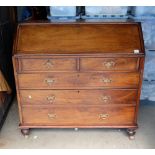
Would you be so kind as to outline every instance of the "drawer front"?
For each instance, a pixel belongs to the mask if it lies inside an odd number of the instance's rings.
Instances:
[[[18,78],[19,86],[20,89],[32,89],[30,88],[37,89],[54,89],[59,88],[63,89],[76,88],[87,88],[85,87],[97,88],[102,87],[100,88],[109,87],[119,87],[132,88],[136,88],[138,87],[139,79],[139,73],[77,73],[79,74],[73,73],[49,73],[47,74],[18,74]]]
[[[81,58],[80,60],[81,70],[88,71],[104,71],[108,70],[115,71],[134,71],[138,70],[139,64],[139,59],[137,58]]]
[[[135,107],[117,107],[113,108],[100,106],[82,107],[63,107],[59,106],[55,107],[45,107],[31,106],[27,106],[22,109],[23,115],[23,122],[24,124],[43,125],[62,125],[60,126],[67,125],[74,125],[78,126],[79,125],[83,126],[92,125],[104,125],[108,124],[117,125],[130,124],[130,125],[134,123]]]
[[[72,58],[53,58],[45,59],[47,58],[37,59],[38,58],[34,59],[30,59],[22,58],[24,59],[19,59],[20,63],[19,64],[20,66],[19,67],[21,70],[22,71],[28,72],[29,71],[37,72],[42,71],[75,71],[76,69],[76,59]]]
[[[61,105],[80,105],[95,105],[93,104],[100,105],[104,105],[121,104],[125,104],[123,105],[130,104],[135,104],[136,102],[137,94],[137,90],[112,90],[106,89],[108,90],[22,90],[20,91],[21,103],[25,105]]]

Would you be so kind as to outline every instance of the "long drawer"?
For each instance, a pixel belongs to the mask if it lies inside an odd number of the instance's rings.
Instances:
[[[70,107],[65,106],[65,107],[60,106],[54,107],[55,106],[51,107],[41,106],[43,107],[37,106],[29,106],[22,108],[23,122],[26,126],[26,124],[41,125],[54,125],[58,126],[73,125],[79,126],[78,125],[86,126],[101,125],[109,125],[107,124],[116,125],[130,125],[134,123],[135,109],[135,107],[115,107],[115,108],[99,106],[92,106],[72,107],[68,106]]]
[[[119,104],[124,105],[129,104],[133,105],[136,104],[137,92],[137,90],[123,89],[119,89],[115,90],[104,89],[106,90],[20,90],[21,103],[24,105],[71,105],[69,106],[76,105],[110,105],[115,104],[113,105]]]
[[[60,89],[67,89],[84,88],[88,87],[95,88],[114,87],[136,88],[138,87],[139,79],[139,73],[137,72],[133,73],[56,73],[36,74],[18,74],[18,78],[19,86],[20,89],[55,89],[59,88]]]
[[[110,71],[108,70],[113,71],[127,71],[125,72],[133,71],[137,71],[139,67],[139,59],[137,58],[81,58],[80,61],[80,69],[83,71]]]

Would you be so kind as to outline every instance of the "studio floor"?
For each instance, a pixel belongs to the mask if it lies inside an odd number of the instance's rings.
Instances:
[[[120,149],[124,148],[125,149],[138,149],[142,148],[147,149],[155,149],[155,102],[154,104],[147,101],[141,101],[138,124],[139,122],[139,128],[136,133],[135,140],[129,140],[126,134],[126,131],[122,129],[79,129],[77,132],[73,129],[35,129],[31,130],[30,135],[25,137],[21,134],[19,128],[18,130],[18,125],[19,121],[18,116],[17,102],[15,98],[7,117],[7,118],[0,132],[0,148],[17,149],[22,148],[20,149],[30,148],[28,149],[34,148],[38,149],[42,148],[42,149],[46,148],[57,149],[72,149],[70,148],[77,149],[95,149],[100,148],[98,149],[107,148],[116,149],[116,148]]]

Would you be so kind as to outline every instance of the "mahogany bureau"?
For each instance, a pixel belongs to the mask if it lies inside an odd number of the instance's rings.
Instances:
[[[56,23],[48,22],[46,23],[25,23],[19,24],[14,44],[14,53],[13,60],[16,83],[20,121],[20,127],[21,131],[24,135],[29,134],[29,128],[125,128],[130,138],[134,138],[135,130],[137,127],[137,119],[143,72],[144,64],[144,54],[145,56],[143,41],[142,32],[140,23],[128,22],[80,22]]]

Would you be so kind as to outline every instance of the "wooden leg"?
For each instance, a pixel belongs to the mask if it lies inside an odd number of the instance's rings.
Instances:
[[[136,131],[135,130],[137,129],[129,129],[131,128],[127,129],[127,133],[129,137],[130,141],[131,140],[135,139],[135,135]]]
[[[24,136],[29,135],[30,131],[30,129],[21,129],[21,132]]]

